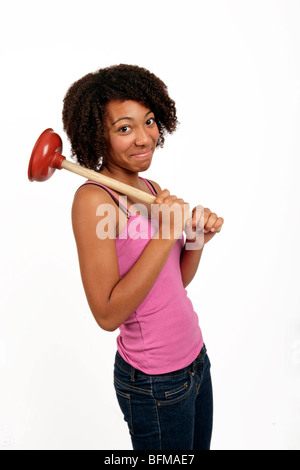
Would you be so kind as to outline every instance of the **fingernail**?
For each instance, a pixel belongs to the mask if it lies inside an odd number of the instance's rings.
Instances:
[[[210,228],[212,229],[209,231],[214,232],[217,230],[215,228]]]

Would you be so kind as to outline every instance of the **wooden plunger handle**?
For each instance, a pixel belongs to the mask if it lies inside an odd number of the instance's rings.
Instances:
[[[156,199],[155,196],[145,192],[132,187],[124,183],[118,181],[114,179],[101,174],[95,171],[81,166],[68,160],[64,159],[61,163],[61,168],[62,168],[79,175],[85,177],[90,180],[104,185],[114,190],[123,194],[127,195],[149,204],[154,204]],[[188,219],[192,217],[192,212],[189,213]],[[217,231],[217,232],[221,232],[221,228]]]
[[[65,159],[61,164],[61,168],[63,168],[86,178],[92,181],[97,182],[106,186],[121,193],[132,197],[149,204],[154,204],[156,199],[155,196],[138,189],[132,187],[124,183],[118,181],[114,179],[101,174],[93,170],[85,168],[75,163],[69,161]]]

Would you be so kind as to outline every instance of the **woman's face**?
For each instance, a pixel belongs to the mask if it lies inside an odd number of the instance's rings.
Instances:
[[[107,160],[107,167],[117,166],[129,171],[134,172],[145,171],[150,165],[157,143],[159,136],[159,131],[155,119],[154,113],[147,106],[135,101],[128,100],[126,101],[110,101],[107,106],[106,127],[106,139],[109,151],[109,157]]]

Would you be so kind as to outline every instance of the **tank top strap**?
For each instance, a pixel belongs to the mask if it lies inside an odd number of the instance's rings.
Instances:
[[[146,179],[142,177],[138,177],[141,179],[145,182],[151,191],[154,195],[157,195],[157,192],[151,182]]]
[[[91,181],[87,181],[80,186],[81,187],[90,184],[92,185],[96,185],[101,187],[108,192],[114,201],[119,207],[125,215],[129,218],[133,215],[132,214],[130,210],[113,194],[111,190],[104,185],[100,183]]]

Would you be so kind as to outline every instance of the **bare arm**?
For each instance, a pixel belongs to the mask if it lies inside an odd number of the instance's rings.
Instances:
[[[193,279],[198,269],[201,258],[203,252],[203,248],[196,250],[191,250],[183,249],[180,262],[182,280],[184,287],[187,287]],[[187,241],[188,243],[192,243],[191,241]]]

